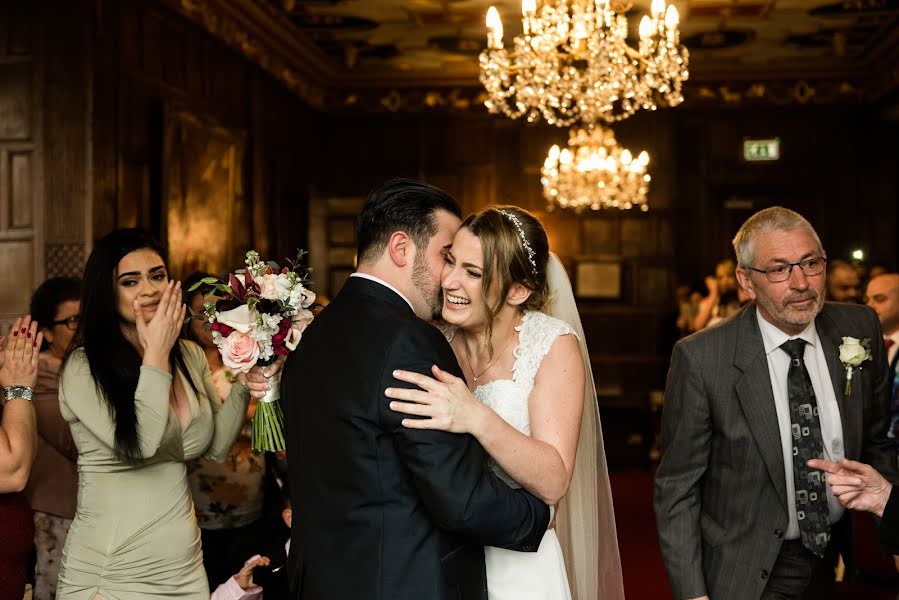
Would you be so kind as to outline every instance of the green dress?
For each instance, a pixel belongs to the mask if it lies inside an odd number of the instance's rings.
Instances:
[[[186,366],[200,393],[195,395],[188,381],[181,380],[190,404],[190,421],[183,433],[176,414],[169,404],[172,375],[153,367],[142,366],[135,395],[140,450],[143,460],[136,466],[118,460],[113,451],[115,425],[104,399],[97,392],[83,348],[73,352],[61,373],[59,398],[62,415],[69,423],[79,453],[77,510],[64,548],[57,595],[59,600],[91,600],[98,594],[105,600],[144,600],[168,598],[208,600],[210,596],[202,561],[200,538],[187,481],[185,461],[201,458],[224,461],[243,423],[249,395],[244,385],[233,384],[229,397],[220,404],[204,354],[196,344],[181,341]]]

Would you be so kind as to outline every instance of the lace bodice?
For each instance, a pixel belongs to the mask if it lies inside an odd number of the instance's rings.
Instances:
[[[515,360],[513,368],[512,379],[497,379],[479,386],[473,392],[474,396],[492,409],[508,423],[529,437],[531,432],[529,419],[528,398],[534,386],[535,377],[542,361],[558,336],[566,334],[576,335],[570,326],[565,322],[540,312],[530,311],[524,314],[521,324],[517,327],[519,344],[514,351]],[[490,468],[510,486],[517,488],[521,486],[510,477],[490,458]],[[452,341],[456,329],[443,330],[448,340]]]

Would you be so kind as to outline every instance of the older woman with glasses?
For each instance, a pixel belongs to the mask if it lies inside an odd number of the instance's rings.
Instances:
[[[34,292],[31,302],[32,317],[40,323],[44,341],[39,358],[38,378],[34,398],[37,417],[38,436],[38,452],[25,493],[34,512],[35,534],[34,538],[37,555],[34,594],[34,600],[51,600],[55,597],[59,565],[67,533],[75,513],[77,486],[77,453],[68,424],[61,415],[58,396],[59,372],[61,362],[78,326],[80,313],[81,280],[72,278],[49,278]]]

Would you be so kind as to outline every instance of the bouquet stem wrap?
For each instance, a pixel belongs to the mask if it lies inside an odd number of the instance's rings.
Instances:
[[[261,452],[278,452],[285,449],[283,415],[280,403],[280,372],[270,379],[271,388],[263,397],[258,399],[257,405],[252,424],[252,449]]]

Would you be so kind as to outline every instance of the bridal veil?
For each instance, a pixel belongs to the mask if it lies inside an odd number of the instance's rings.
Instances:
[[[585,366],[585,401],[574,472],[568,493],[560,504],[556,521],[556,529],[565,559],[568,576],[574,600],[624,600],[624,592],[612,498],[591,364],[581,321],[568,276],[558,257],[551,253],[547,268],[550,301],[547,313],[568,323],[577,333]]]

